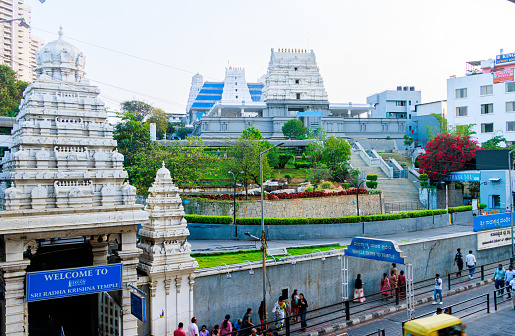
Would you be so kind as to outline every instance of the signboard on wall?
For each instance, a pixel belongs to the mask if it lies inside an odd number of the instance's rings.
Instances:
[[[499,71],[493,72],[493,83],[495,84],[499,83],[508,82],[514,81],[514,70],[507,70],[505,71]]]
[[[460,171],[458,172],[454,172],[448,173],[445,179],[445,180],[450,181],[480,181],[481,176],[479,171]]]
[[[363,258],[394,263],[403,264],[407,263],[407,259],[393,242],[388,240],[374,239],[358,237],[352,239],[351,243],[344,251],[345,256],[350,256]]]
[[[501,229],[485,231],[477,233],[477,239],[478,245],[477,249],[480,250],[494,248],[502,246],[511,245],[511,228],[507,228],[505,229]]]
[[[146,320],[145,315],[146,315],[145,302],[145,298],[140,296],[133,292],[131,292],[131,314],[136,317],[143,322],[147,321]]]
[[[103,292],[122,289],[122,264],[110,264],[108,265],[74,268],[35,272],[29,272],[26,276],[26,298],[27,302],[81,295]]]
[[[502,228],[511,226],[511,222],[510,213],[500,213],[496,214],[477,216],[473,218],[473,232]]]
[[[502,64],[515,62],[515,53],[506,53],[508,54],[497,55],[496,58],[496,64]]]

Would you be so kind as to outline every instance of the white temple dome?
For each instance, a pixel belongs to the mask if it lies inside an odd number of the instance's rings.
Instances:
[[[85,74],[84,70],[85,66],[85,58],[82,52],[74,46],[63,39],[63,28],[60,26],[59,33],[59,38],[43,46],[41,50],[36,53],[36,71],[38,79],[39,80],[43,74],[51,78],[51,79],[69,82],[80,82]]]

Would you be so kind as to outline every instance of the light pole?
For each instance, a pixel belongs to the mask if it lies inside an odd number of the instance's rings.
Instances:
[[[20,21],[19,25],[25,28],[30,28],[30,27],[26,22],[24,18],[15,18],[17,19],[1,20],[0,23],[5,23],[9,22]]]
[[[513,212],[513,198],[512,181],[512,177],[511,173],[512,169],[512,154],[514,150],[515,149],[513,149],[509,151],[508,156],[509,166],[508,164],[509,174],[510,196],[510,211],[511,233],[511,240],[512,260],[512,264],[515,257],[514,236]]]
[[[264,323],[266,328],[267,322],[267,317],[266,313],[267,309],[266,292],[266,240],[264,224],[264,203],[263,172],[263,155],[269,151],[275,148],[283,145],[285,143],[280,143],[264,151],[260,152],[260,169],[261,203],[261,244],[262,256],[263,278],[263,297],[265,314],[264,315]]]
[[[358,190],[361,185],[367,181],[364,180],[357,185],[357,186],[351,181],[344,180],[344,182],[352,184],[352,185],[355,189],[356,193],[356,201],[357,207],[356,212],[357,210],[357,216],[361,215],[360,214],[359,207],[359,203]]]
[[[237,179],[240,174],[243,174],[243,171],[240,172],[235,175],[234,174],[232,171],[227,172],[233,176],[234,183],[233,202],[233,224],[235,227],[235,237],[239,236],[238,235],[237,233],[236,214],[236,183]]]

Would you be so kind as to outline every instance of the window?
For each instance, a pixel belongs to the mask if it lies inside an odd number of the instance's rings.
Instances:
[[[296,99],[301,99],[301,94],[300,93],[296,93]]]
[[[294,71],[298,71],[298,67],[294,67]]]
[[[506,124],[506,131],[512,132],[515,131],[515,121],[507,121]]]
[[[501,201],[500,200],[500,195],[492,195],[492,207],[495,208],[500,208]]]
[[[238,96],[236,96],[236,99],[238,99]]]
[[[481,114],[492,114],[493,112],[493,104],[491,103],[487,104],[481,104]]]
[[[467,116],[468,114],[468,108],[467,106],[463,106],[461,107],[456,107],[456,116],[458,117],[463,116]]]
[[[515,102],[511,101],[513,102],[506,102],[506,112],[515,112]]]
[[[235,89],[236,93],[238,90],[239,89]]]
[[[480,95],[489,95],[493,94],[493,85],[485,85],[480,87]]]
[[[409,105],[411,105],[411,99],[409,102]]]
[[[395,104],[396,102],[396,106],[406,106],[406,101],[396,101]]]
[[[237,81],[236,83],[235,81],[235,85],[238,85]]]
[[[506,82],[505,91],[508,92],[515,92],[515,82],[508,82],[507,84]]]
[[[295,84],[300,84],[300,80],[298,79],[296,79],[295,82]]]
[[[456,89],[456,98],[467,98],[467,88],[462,88],[460,89]]]
[[[481,124],[481,133],[492,133],[493,131],[493,123],[485,123]]]

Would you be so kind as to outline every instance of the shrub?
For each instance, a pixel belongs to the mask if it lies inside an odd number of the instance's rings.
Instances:
[[[305,192],[310,193],[312,193],[314,191],[314,187],[312,186],[311,186],[307,188],[306,187]]]
[[[334,187],[333,183],[332,183],[328,181],[327,181],[325,182],[324,182],[320,185],[321,189],[334,189]]]
[[[449,208],[449,213],[455,213],[459,212],[470,211],[472,210],[472,206],[470,205],[466,206],[450,207]]]
[[[378,175],[376,174],[368,174],[366,177],[367,180],[372,181],[377,181],[378,177]]]
[[[308,160],[307,159],[306,154],[304,153],[302,153],[301,159],[304,161]]]
[[[367,188],[374,189],[376,189],[378,184],[378,182],[374,181],[367,181],[366,184]]]
[[[479,209],[484,209],[488,206],[485,204],[479,204],[478,208],[479,206]]]
[[[372,189],[374,190],[368,190],[368,194],[378,194],[382,193],[382,191],[377,189]]]
[[[185,218],[187,222],[194,223],[215,224],[232,224],[233,220],[233,217],[229,216],[217,216],[195,215],[185,215],[184,218]]]
[[[284,177],[286,178],[288,183],[290,183],[292,178],[290,174],[285,174]]]
[[[350,183],[341,183],[341,185],[342,189],[346,190],[350,188]]]
[[[305,169],[310,168],[312,167],[312,163],[308,161],[298,161],[294,162],[295,169]]]
[[[217,195],[211,194],[197,194],[195,195],[188,195],[184,198],[197,198],[215,200],[233,200],[233,195],[231,194],[215,194]],[[244,197],[236,195],[236,199],[240,201],[244,199],[242,198]]]
[[[428,179],[428,175],[426,174],[420,174],[419,179],[422,181],[427,181]]]
[[[294,155],[290,153],[283,153],[279,154],[279,159],[277,167],[282,169],[286,167],[284,166],[295,159]]]

